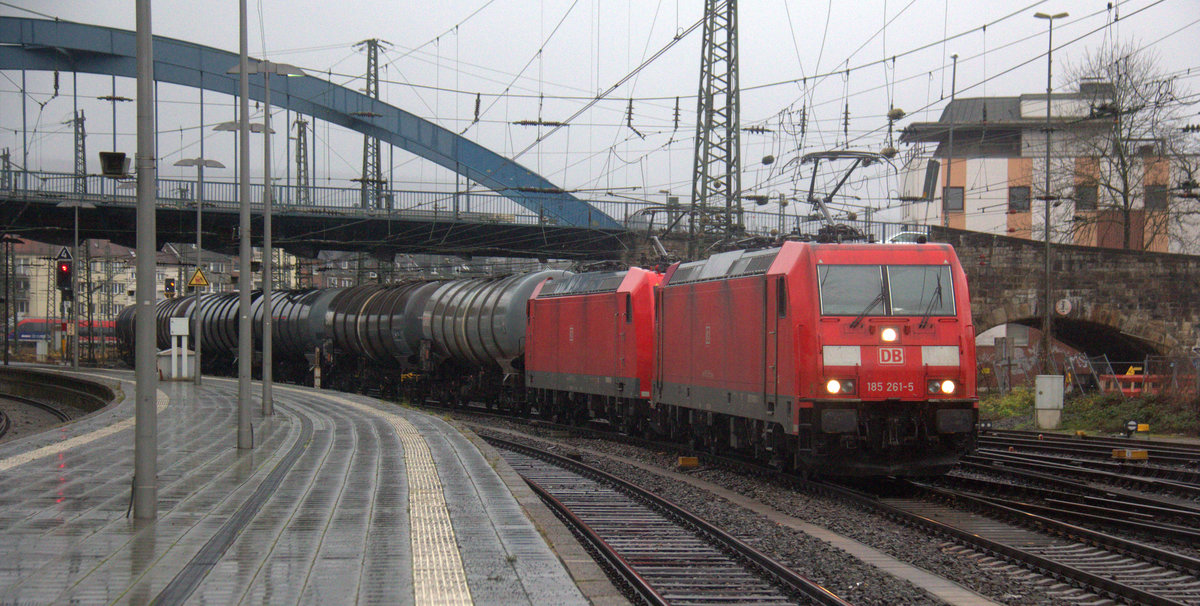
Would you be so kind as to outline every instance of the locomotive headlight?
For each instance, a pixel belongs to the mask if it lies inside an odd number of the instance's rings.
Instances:
[[[945,380],[930,380],[928,383],[928,392],[931,394],[941,394],[950,395],[954,393],[956,389],[956,383],[952,380],[947,379]]]
[[[826,385],[827,392],[830,394],[835,394],[840,393],[841,389],[841,383],[836,379],[830,379]]]
[[[880,336],[883,342],[895,342],[898,337],[898,333],[896,329],[891,327],[887,327],[881,330]]]

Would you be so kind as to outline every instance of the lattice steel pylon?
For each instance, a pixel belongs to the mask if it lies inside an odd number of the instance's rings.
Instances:
[[[689,257],[694,259],[699,255],[701,242],[713,239],[733,239],[740,231],[741,162],[740,157],[740,94],[738,74],[737,0],[706,0],[704,32],[699,88],[692,191],[693,208],[689,225]]]
[[[361,182],[361,203],[363,208],[368,209],[380,208],[384,198],[383,194],[384,184],[382,177],[381,156],[379,139],[364,134],[363,158]],[[367,65],[365,94],[373,99],[379,100],[379,66],[378,57],[380,45],[389,43],[378,39],[369,39],[357,43],[355,47],[366,47]]]
[[[308,122],[302,118],[298,118],[294,123],[297,131],[296,139],[295,158],[297,173],[297,204],[308,206],[313,205],[311,193],[309,156],[308,149]]]
[[[0,149],[0,190],[11,190],[13,187],[13,175],[9,148]]]
[[[82,196],[87,194],[86,149],[86,135],[84,127],[85,118],[83,110],[79,110],[77,114],[72,120],[74,135],[74,193]]]

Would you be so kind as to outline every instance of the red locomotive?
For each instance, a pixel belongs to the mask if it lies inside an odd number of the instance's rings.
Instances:
[[[629,431],[653,431],[714,451],[740,451],[788,467],[831,475],[926,475],[943,473],[973,447],[977,415],[974,338],[965,276],[951,246],[934,244],[828,245],[790,242],[777,249],[720,253],[706,260],[671,266],[651,300],[646,292],[658,280],[635,268],[627,274],[583,274],[543,286],[530,303],[526,343],[526,379],[533,405],[576,419],[606,419]],[[650,318],[654,318],[652,394],[646,398],[645,356]]]
[[[577,421],[593,419],[617,420],[626,432],[639,432],[645,429],[643,421],[647,417],[652,381],[654,314],[653,290],[661,281],[663,275],[635,267],[623,272],[580,274],[544,282],[529,300],[525,350],[526,385],[529,400],[545,417]]]

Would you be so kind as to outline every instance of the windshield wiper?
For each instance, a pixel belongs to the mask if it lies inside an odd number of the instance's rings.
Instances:
[[[850,328],[856,328],[862,321],[868,313],[884,300],[884,292],[881,290],[877,296],[872,300],[862,312],[858,314],[854,320],[849,325]]]
[[[942,285],[939,275],[935,289],[932,294],[930,301],[925,310],[919,323],[918,328],[924,328],[928,326],[930,317],[936,302],[939,306],[942,302]]]

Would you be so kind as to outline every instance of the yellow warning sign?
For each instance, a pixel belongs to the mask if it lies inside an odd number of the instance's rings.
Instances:
[[[191,287],[206,287],[210,285],[200,268],[197,268],[189,280],[187,285]]]

